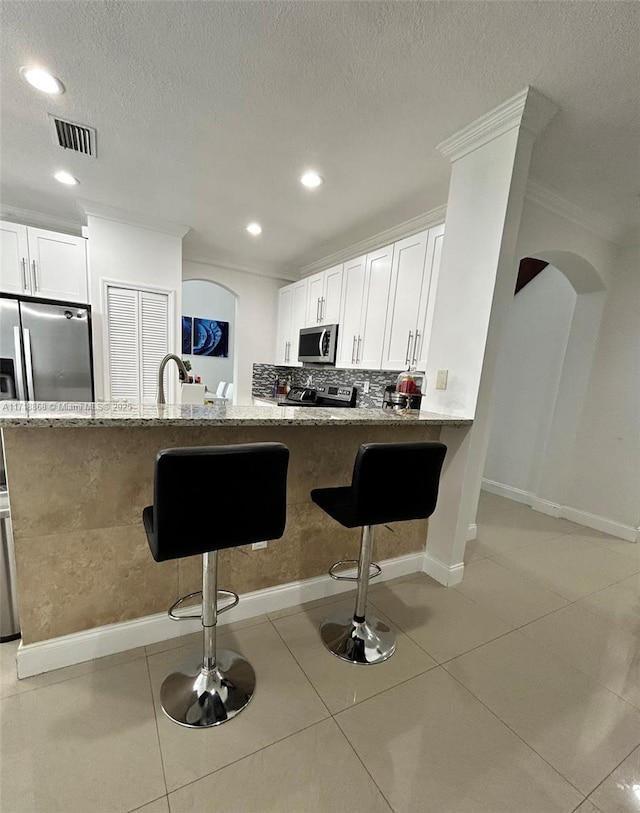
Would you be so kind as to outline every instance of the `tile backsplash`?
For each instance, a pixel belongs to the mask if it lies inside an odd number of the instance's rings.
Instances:
[[[391,371],[356,369],[344,369],[332,367],[300,367],[280,366],[269,364],[253,364],[252,394],[256,397],[273,397],[275,378],[291,376],[293,386],[311,386],[333,384],[349,386],[355,386],[357,390],[356,406],[366,408],[382,407],[383,396],[385,387],[395,383],[398,374]],[[363,394],[363,381],[369,381],[369,393]]]

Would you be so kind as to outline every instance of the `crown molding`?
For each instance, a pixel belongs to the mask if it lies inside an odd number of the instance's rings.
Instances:
[[[436,145],[436,149],[453,162],[495,139],[515,127],[522,126],[535,136],[544,129],[558,110],[557,105],[534,88],[527,86],[519,92]]]
[[[371,237],[340,250],[302,267],[300,271],[300,278],[308,276],[344,262],[425,230],[434,226],[444,223],[446,215],[446,204],[405,221],[395,226],[382,231]]]
[[[224,270],[233,272],[237,272],[259,277],[288,281],[297,281],[300,277],[293,272],[283,270],[279,268],[259,267],[245,266],[231,263],[213,258],[200,255],[187,254],[183,252],[183,262],[190,262],[195,264],[211,266]]]
[[[91,201],[79,199],[78,203],[87,216],[91,215],[103,219],[135,226],[176,236],[182,238],[192,227],[150,215],[130,211]]]
[[[537,180],[530,177],[527,183],[525,195],[527,199],[539,205],[547,210],[564,218],[617,245],[626,245],[624,229],[621,229],[619,224],[612,220],[596,213],[587,211],[578,205],[564,198],[541,183]]]
[[[80,219],[76,221],[69,220],[52,215],[9,205],[2,204],[0,207],[0,219],[18,223],[24,225],[70,234],[77,236],[82,236],[82,231],[83,225]]]

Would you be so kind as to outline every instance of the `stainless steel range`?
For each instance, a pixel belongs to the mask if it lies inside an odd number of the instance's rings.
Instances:
[[[357,388],[340,385],[320,385],[314,388],[308,387],[292,387],[285,399],[278,405],[283,406],[327,407],[354,408],[356,404]]]

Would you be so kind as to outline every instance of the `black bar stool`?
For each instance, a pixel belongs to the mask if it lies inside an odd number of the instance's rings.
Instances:
[[[217,560],[218,550],[281,537],[286,525],[286,486],[289,450],[281,443],[256,443],[240,445],[176,448],[159,451],[155,462],[154,504],[144,509],[143,520],[151,552],[156,562],[202,554],[203,590],[180,599],[169,609],[169,616],[176,620],[192,617],[201,617],[203,630],[203,655],[201,661],[188,664],[168,676],[162,684],[160,700],[164,713],[178,724],[192,728],[215,726],[232,718],[248,704],[255,688],[255,674],[251,665],[240,655],[232,651],[216,649],[217,614],[238,604],[238,595],[229,591],[219,591],[235,599],[220,611],[217,606]],[[186,601],[202,594],[202,612],[194,615],[176,615],[175,610]]]
[[[362,526],[362,537],[357,577],[346,577],[335,570],[345,564],[355,564],[356,560],[336,562],[329,572],[333,578],[357,581],[358,587],[354,613],[337,613],[325,619],[320,626],[322,641],[331,652],[343,660],[358,664],[380,663],[392,656],[396,646],[395,636],[388,626],[373,616],[366,616],[368,581],[381,573],[380,566],[371,562],[374,526],[391,522],[427,518],[435,511],[440,475],[447,447],[440,442],[411,442],[407,443],[374,443],[361,445],[356,458],[351,486],[311,490],[311,498],[323,510],[347,528]]]

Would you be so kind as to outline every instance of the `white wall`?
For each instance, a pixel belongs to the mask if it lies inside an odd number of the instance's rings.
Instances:
[[[103,338],[105,305],[102,300],[102,280],[106,280],[130,284],[151,290],[155,289],[168,290],[173,294],[174,310],[172,321],[173,334],[171,338],[172,352],[180,353],[179,319],[181,314],[182,263],[182,240],[180,236],[93,215],[87,213],[89,272],[89,286],[92,308],[94,355],[94,371],[97,400],[104,400]],[[175,402],[177,376],[169,376],[169,398]]]
[[[620,250],[606,299],[593,364],[580,419],[568,478],[567,503],[574,508],[611,519],[636,529],[640,523],[640,249],[636,247]]]
[[[225,288],[211,281],[189,280],[182,283],[182,316],[197,317],[229,322],[229,357],[202,356],[182,353],[182,358],[188,358],[192,365],[192,371],[194,378],[199,375],[210,391],[216,392],[219,381],[232,382],[234,379],[234,361],[236,317],[236,297]]]
[[[290,281],[283,279],[277,279],[199,262],[184,260],[182,271],[184,280],[195,279],[215,281],[237,296],[235,340],[235,368],[236,404],[251,404],[252,366],[255,362],[273,363],[276,342],[278,289]]]
[[[553,416],[577,295],[565,276],[552,266],[548,266],[513,298],[501,344],[494,388],[494,404],[491,433],[484,473],[485,478],[530,493],[537,486],[545,448],[545,442]]]

